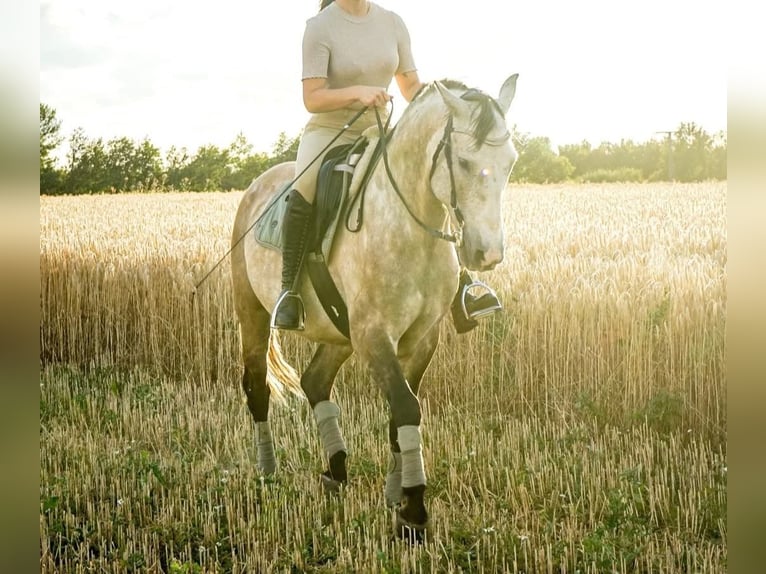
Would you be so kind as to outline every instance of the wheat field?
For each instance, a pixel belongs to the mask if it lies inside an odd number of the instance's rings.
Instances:
[[[195,194],[131,194],[41,198],[40,457],[40,563],[42,572],[717,572],[726,571],[726,389],[725,385],[726,239],[726,183],[510,186],[505,211],[506,259],[495,271],[480,275],[496,289],[506,309],[467,335],[457,336],[448,318],[442,326],[442,341],[422,384],[421,396],[431,529],[427,543],[413,548],[391,539],[392,516],[383,503],[383,479],[387,462],[387,415],[384,401],[363,367],[352,359],[341,372],[334,392],[349,448],[349,485],[340,499],[324,497],[317,475],[324,468],[313,416],[306,402],[294,397],[270,410],[280,465],[277,476],[265,480],[255,472],[252,429],[240,384],[238,334],[226,260],[198,289],[194,287],[228,249],[230,229],[241,193]],[[291,334],[282,338],[288,358],[300,371],[312,353],[312,345]]]

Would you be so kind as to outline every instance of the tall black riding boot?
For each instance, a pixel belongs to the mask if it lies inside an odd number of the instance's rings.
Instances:
[[[467,270],[462,270],[459,279],[459,286],[451,307],[452,317],[457,333],[461,334],[470,331],[478,325],[477,319],[503,308],[493,291],[484,286],[488,291],[477,298],[467,290],[474,282]]]
[[[297,284],[307,243],[313,210],[313,205],[307,202],[297,190],[291,190],[289,195],[287,208],[284,217],[282,233],[282,253],[283,257],[282,280],[282,292],[275,306],[271,326],[276,329],[291,330],[302,330],[304,326],[304,311],[302,299],[297,291]]]

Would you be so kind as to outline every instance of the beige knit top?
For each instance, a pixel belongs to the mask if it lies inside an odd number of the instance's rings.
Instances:
[[[354,85],[364,85],[388,88],[394,75],[417,70],[411,52],[409,33],[403,21],[398,15],[371,2],[367,16],[356,17],[346,12],[334,2],[307,21],[303,41],[303,79],[314,78],[327,78],[329,88],[342,88]]]

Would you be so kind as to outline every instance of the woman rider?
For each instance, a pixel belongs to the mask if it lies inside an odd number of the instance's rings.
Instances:
[[[322,0],[319,13],[307,21],[303,39],[303,67],[302,76],[304,105],[311,116],[302,134],[296,158],[296,174],[302,172],[360,109],[378,107],[385,122],[386,106],[391,97],[386,90],[394,76],[403,98],[409,103],[423,85],[418,76],[412,55],[408,30],[399,16],[367,0]],[[295,183],[289,194],[283,225],[283,251],[282,292],[276,304],[272,326],[278,329],[296,330],[302,328],[303,303],[295,288],[306,246],[321,159],[317,159]],[[463,288],[473,282],[467,272],[462,271],[458,292],[452,306],[452,315],[458,332],[465,332],[476,326],[476,321],[465,314],[461,301]],[[466,305],[469,315],[479,315],[501,308],[494,294],[488,293],[476,298],[466,292]],[[336,140],[336,145],[354,142],[365,129],[376,124],[375,112],[367,111]]]

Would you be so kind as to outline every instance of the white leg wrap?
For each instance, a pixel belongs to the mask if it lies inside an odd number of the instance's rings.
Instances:
[[[314,412],[318,427],[321,441],[328,458],[328,459],[338,452],[347,450],[344,440],[338,425],[338,419],[340,412],[338,405],[331,401],[321,401],[315,405]]]
[[[396,506],[401,502],[402,496],[402,457],[401,453],[391,452],[384,490],[386,502],[388,506]]]
[[[418,426],[411,425],[407,425],[398,428],[398,442],[401,450],[402,470],[402,480],[401,485],[403,488],[421,485],[425,485],[426,481],[422,451],[420,430]]]
[[[273,474],[276,470],[276,459],[274,445],[268,421],[255,423],[255,438],[257,453],[257,464],[259,471],[265,475]]]

